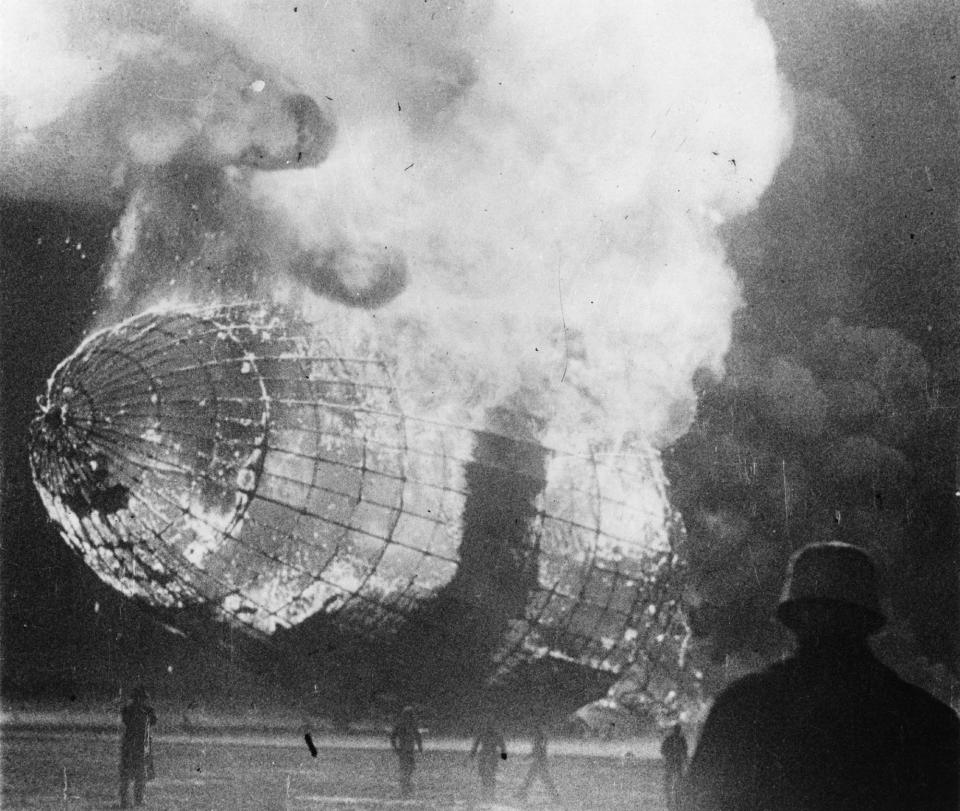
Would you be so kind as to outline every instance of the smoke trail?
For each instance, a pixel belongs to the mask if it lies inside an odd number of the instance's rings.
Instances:
[[[173,5],[85,4],[83,14],[29,18],[39,34],[19,50],[52,77],[79,60],[85,65],[37,108],[25,93],[5,96],[3,138],[18,151],[0,167],[20,194],[86,191],[91,199],[102,198],[104,178],[126,195],[142,173],[185,153],[202,166],[229,167],[243,146],[230,128],[248,134],[251,125],[222,100],[221,86],[283,75],[326,105],[337,122],[338,136],[325,162],[297,172],[228,174],[229,200],[240,198],[234,237],[245,251],[244,232],[276,231],[257,260],[275,298],[305,301],[305,310],[374,349],[388,343],[407,361],[399,381],[441,412],[457,400],[474,416],[520,391],[529,410],[551,419],[551,431],[613,446],[636,431],[662,445],[686,430],[695,400],[689,381],[697,367],[720,368],[740,294],[715,233],[719,224],[753,207],[772,176],[789,134],[770,37],[750,4],[620,2],[593,9],[577,3],[459,3],[369,2],[292,8],[242,2],[231,8],[199,0],[186,12]],[[359,286],[384,255],[405,257],[411,284],[397,299],[369,316],[305,293],[292,259],[298,253],[343,256],[332,272]],[[74,149],[57,177],[31,177],[22,167],[40,166],[56,142],[43,136],[59,125],[62,137],[90,147],[91,158]],[[152,293],[183,298],[211,295],[210,288],[158,270]],[[143,78],[175,65],[185,101],[179,105]],[[154,255],[151,270],[184,257]],[[104,85],[124,103],[112,106],[104,101]],[[26,41],[25,23],[10,36]]]

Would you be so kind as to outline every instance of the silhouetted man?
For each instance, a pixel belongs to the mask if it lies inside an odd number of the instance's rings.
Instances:
[[[797,653],[763,672],[738,680],[717,698],[702,732],[682,790],[682,809],[701,811],[957,811],[960,725],[952,709],[901,679],[873,656],[866,639],[886,622],[879,604],[876,570],[869,554],[848,544],[828,543],[806,546],[792,558],[778,612],[779,619],[798,636]]]
[[[129,806],[129,785],[132,780],[134,784],[134,803],[138,806],[143,804],[145,783],[148,777],[148,767],[152,770],[151,729],[157,720],[153,709],[146,704],[147,694],[143,686],[137,686],[132,693],[130,702],[122,709],[123,735],[121,745],[120,772],[120,802],[122,809]]]
[[[672,724],[670,732],[664,739],[661,745],[661,754],[664,760],[665,794],[669,811],[676,811],[679,807],[679,792],[682,777],[688,761],[688,748],[686,739],[683,734],[680,723]]]
[[[519,799],[525,799],[529,790],[535,779],[539,778],[555,804],[561,804],[561,799],[549,771],[547,749],[547,736],[543,727],[538,724],[535,728],[532,740],[531,756],[532,762],[529,770],[517,794]]]
[[[507,752],[504,737],[491,718],[487,718],[483,722],[475,739],[469,757],[477,756],[477,764],[481,787],[481,796],[484,801],[491,801],[495,798],[496,778],[499,760],[507,760]]]
[[[392,731],[390,738],[391,746],[398,756],[399,762],[401,795],[405,798],[412,796],[412,778],[415,767],[415,754],[418,750],[422,754],[423,748],[422,739],[413,708],[409,706],[403,708],[398,721]]]

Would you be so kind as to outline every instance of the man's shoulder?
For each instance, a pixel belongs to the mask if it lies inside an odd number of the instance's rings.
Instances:
[[[954,709],[920,687],[905,680],[885,664],[877,660],[876,666],[884,681],[888,694],[895,697],[914,717],[927,719],[955,731],[960,730],[960,719]]]

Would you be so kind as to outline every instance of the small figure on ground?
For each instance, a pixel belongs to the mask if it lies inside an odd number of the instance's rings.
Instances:
[[[422,755],[423,749],[422,739],[413,707],[407,706],[401,711],[398,721],[391,732],[390,741],[391,746],[398,756],[401,796],[405,798],[412,796],[412,778],[415,767],[415,754],[418,750]]]
[[[532,739],[532,746],[530,755],[532,762],[529,770],[517,794],[518,799],[525,800],[535,779],[539,778],[554,803],[558,805],[562,804],[560,796],[549,772],[547,748],[548,740],[545,729],[539,724],[535,727]]]
[[[477,765],[481,789],[481,797],[483,801],[491,802],[495,799],[496,787],[496,775],[500,760],[506,760],[508,756],[504,738],[502,733],[492,719],[488,717],[482,723],[473,744],[470,754],[470,758],[477,757]]]
[[[134,784],[134,804],[138,806],[143,805],[145,784],[148,779],[153,779],[153,761],[151,728],[157,721],[154,710],[147,703],[147,693],[143,685],[138,685],[131,694],[131,701],[122,708],[123,735],[121,745],[120,770],[120,804],[123,809],[129,807],[129,787],[132,780]]]
[[[674,723],[669,733],[662,742],[660,751],[664,762],[665,792],[668,811],[675,811],[679,810],[680,789],[681,781],[688,762],[688,745],[679,723]]]
[[[879,600],[877,574],[872,558],[863,550],[844,543],[818,543],[802,548],[791,560],[777,616],[798,638],[796,654],[760,673],[736,681],[717,697],[705,724],[681,790],[683,811],[802,811],[841,809],[848,811],[957,811],[960,767],[960,722],[950,707],[903,680],[874,657],[866,640],[886,623]]]

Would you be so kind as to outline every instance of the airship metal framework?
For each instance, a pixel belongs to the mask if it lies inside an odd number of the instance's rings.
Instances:
[[[370,635],[400,634],[405,624],[444,622],[422,606],[452,594],[463,603],[499,600],[485,560],[519,592],[503,613],[491,665],[502,672],[531,657],[553,657],[617,672],[630,661],[638,628],[648,622],[658,578],[677,561],[671,542],[671,515],[652,451],[609,459],[546,448],[534,438],[501,435],[482,425],[456,425],[418,409],[394,380],[391,359],[367,347],[342,347],[335,337],[273,305],[245,303],[211,308],[178,308],[150,311],[92,335],[54,371],[32,428],[31,463],[38,492],[65,539],[103,580],[122,593],[159,608],[177,610],[203,605],[228,622],[264,638],[319,616]],[[503,551],[513,563],[501,564],[481,548],[509,524],[520,526]],[[468,545],[479,562],[467,572]]]

